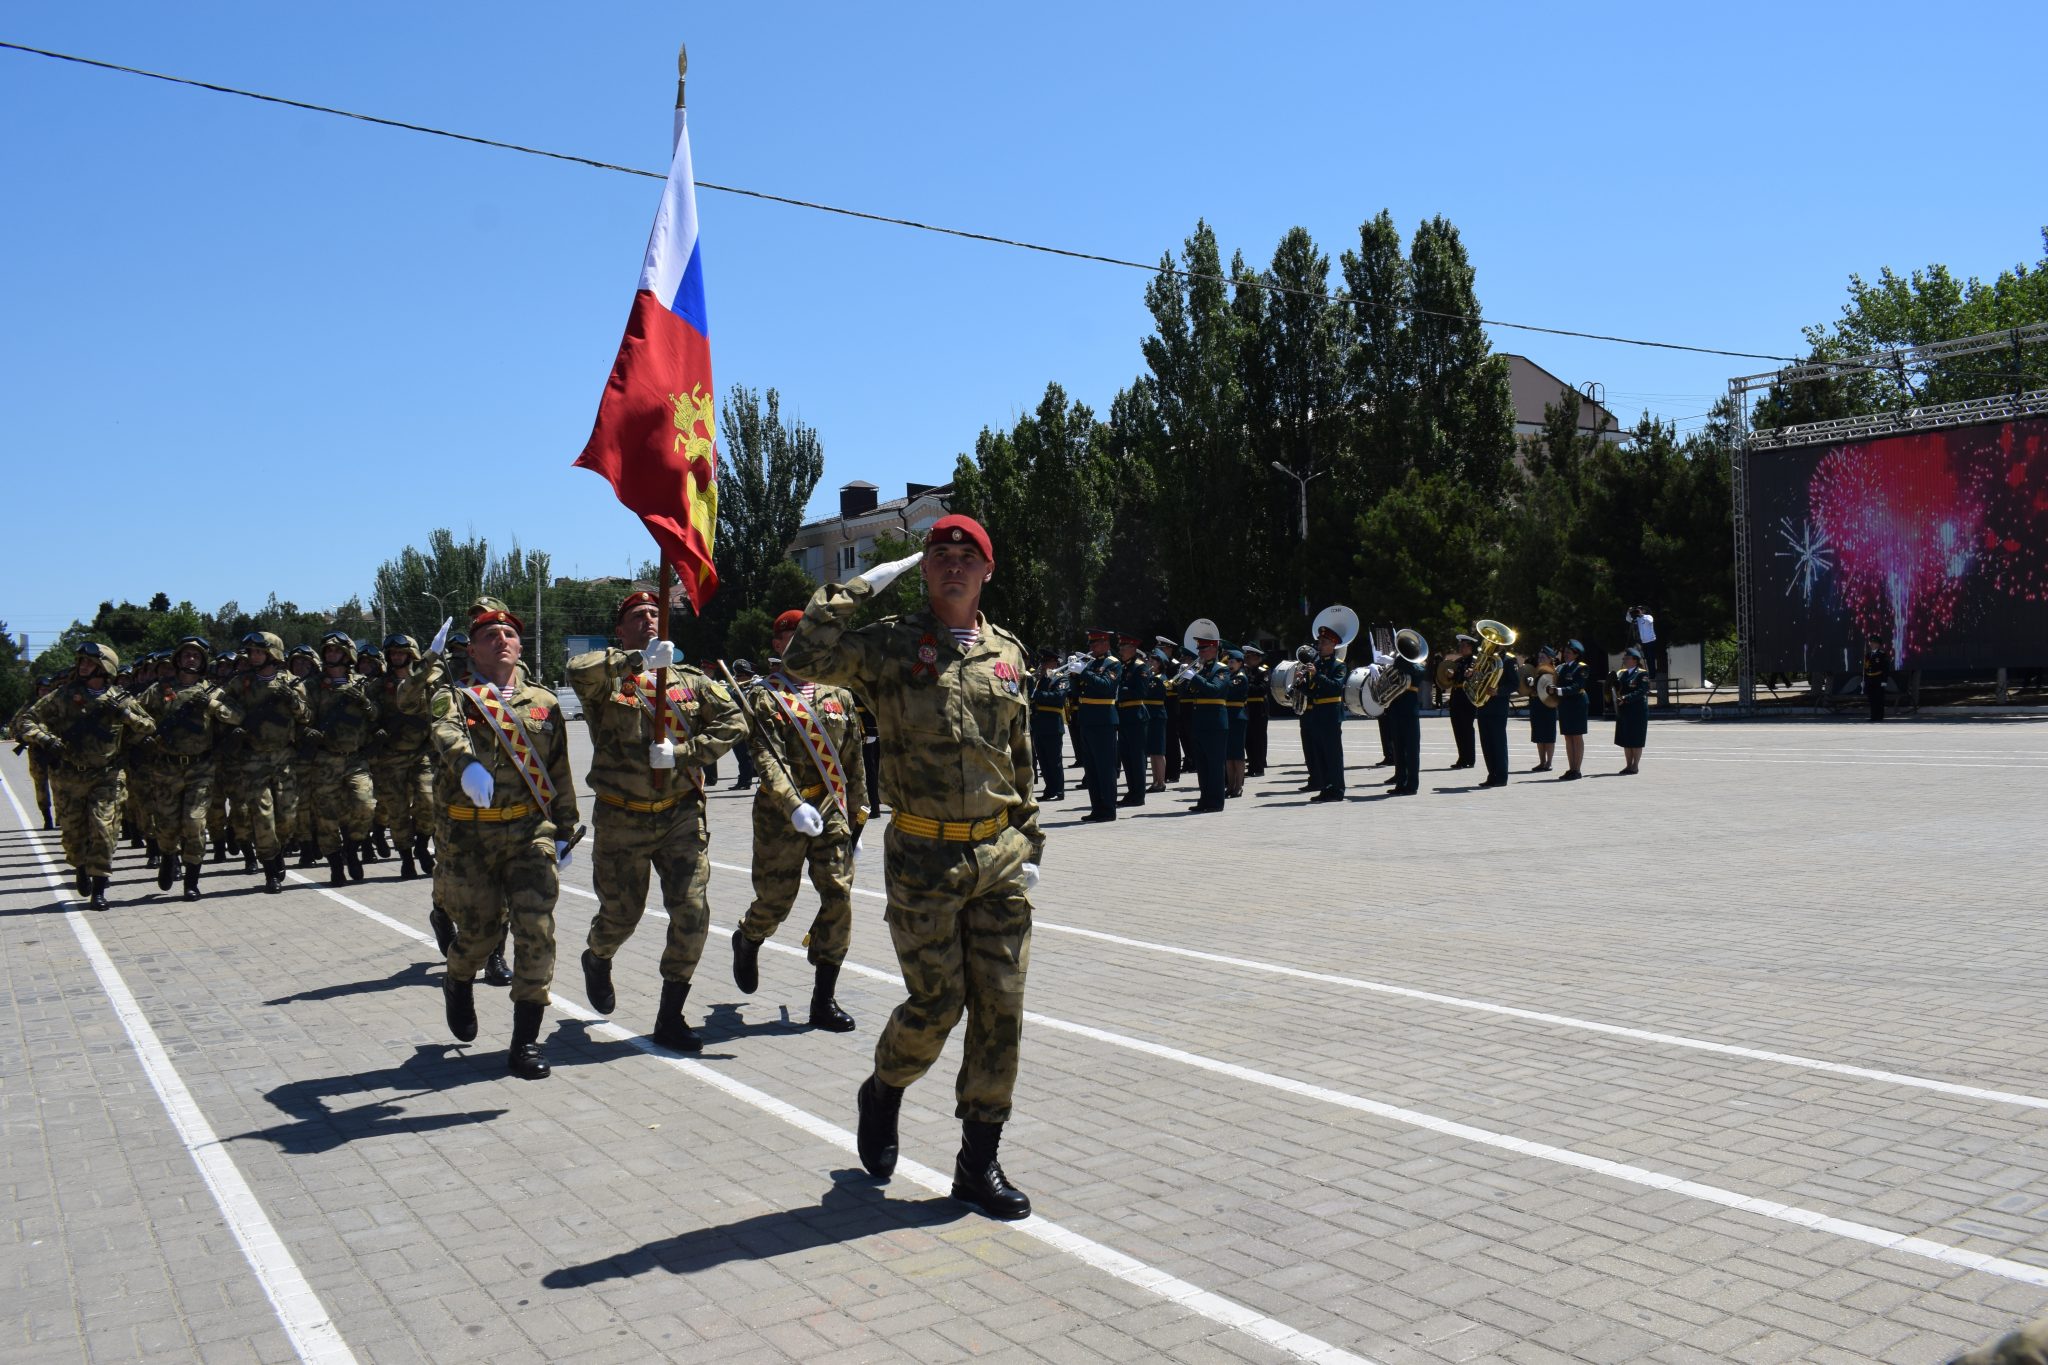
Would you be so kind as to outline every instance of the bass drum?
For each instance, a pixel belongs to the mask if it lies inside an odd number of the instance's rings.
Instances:
[[[1379,664],[1353,669],[1346,678],[1343,696],[1344,707],[1349,714],[1365,718],[1377,718],[1384,710],[1374,694],[1374,688],[1379,679]]]
[[[1296,661],[1290,659],[1274,664],[1269,671],[1269,691],[1272,702],[1282,708],[1293,709],[1288,693],[1289,684],[1297,665]]]

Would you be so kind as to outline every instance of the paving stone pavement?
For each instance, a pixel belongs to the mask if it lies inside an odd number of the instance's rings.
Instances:
[[[565,873],[549,1082],[518,1083],[503,1073],[509,1004],[479,987],[482,1036],[468,1048],[445,1037],[425,889],[383,862],[340,899],[302,881],[278,898],[210,865],[198,905],[157,894],[137,852],[122,855],[109,912],[85,913],[51,890],[37,852],[61,856],[0,801],[0,1187],[0,1361],[1083,1361],[1930,1362],[2048,1309],[2048,1060],[2043,1054],[2041,798],[2048,795],[2048,722],[1658,722],[1638,779],[1616,783],[1619,757],[1596,722],[1586,782],[1479,789],[1448,764],[1448,724],[1426,720],[1422,797],[1380,798],[1372,728],[1347,725],[1352,801],[1308,806],[1291,727],[1275,727],[1275,768],[1223,814],[1186,821],[1193,781],[1108,826],[1077,826],[1085,802],[1050,804],[1020,1089],[1003,1159],[1041,1215],[1027,1226],[993,1224],[909,1179],[870,1183],[842,1144],[879,1023],[900,996],[881,915],[879,855],[860,866],[854,954],[839,997],[861,1024],[851,1036],[803,1029],[809,972],[795,951],[764,954],[761,992],[740,996],[716,929],[689,1005],[708,1042],[694,1066],[649,1048],[662,920],[652,916],[619,958],[617,1029],[589,1016],[573,961],[594,903],[582,859]],[[85,947],[97,941],[213,1135],[200,1159],[229,1159],[311,1295],[277,1309],[154,1083]],[[748,902],[748,796],[723,790],[712,799],[715,921],[726,933]],[[949,1172],[957,1042],[904,1105],[905,1160]],[[327,1355],[286,1333],[292,1312],[339,1333]],[[777,943],[798,952],[809,891]],[[17,799],[29,790],[19,758],[0,761]]]

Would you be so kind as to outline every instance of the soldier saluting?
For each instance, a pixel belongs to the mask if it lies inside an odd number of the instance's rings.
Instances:
[[[527,680],[519,667],[523,623],[502,602],[482,596],[470,608],[470,679],[433,694],[431,735],[450,829],[436,880],[457,930],[449,948],[443,986],[447,1023],[457,1040],[472,1041],[477,1034],[473,979],[500,942],[509,921],[516,952],[511,992],[514,1020],[508,1070],[525,1079],[543,1079],[551,1072],[537,1042],[555,962],[554,909],[559,889],[558,868],[568,862],[578,812],[565,732],[554,693]]]
[[[1037,884],[1044,843],[1033,798],[1025,649],[1017,638],[980,615],[979,598],[994,569],[990,538],[976,520],[951,514],[932,525],[921,553],[873,568],[845,585],[826,583],[811,599],[785,657],[800,676],[851,688],[871,704],[891,756],[891,822],[885,834],[887,918],[908,995],[881,1030],[873,1073],[858,1091],[858,1151],[864,1167],[879,1178],[892,1174],[897,1160],[899,1108],[903,1091],[931,1067],[964,1010],[969,1024],[955,1096],[964,1131],[951,1193],[997,1218],[1027,1217],[1031,1201],[1008,1181],[997,1158],[1001,1131],[1012,1110],[1032,916],[1028,893]],[[855,629],[852,621],[864,603],[921,560],[929,608]]]

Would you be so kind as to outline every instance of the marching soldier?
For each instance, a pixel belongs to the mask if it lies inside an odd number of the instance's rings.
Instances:
[[[1065,783],[1064,744],[1065,733],[1064,718],[1068,709],[1070,676],[1061,666],[1057,649],[1045,647],[1039,651],[1039,667],[1032,684],[1032,711],[1031,730],[1034,756],[1043,785],[1040,802],[1063,800]]]
[[[249,665],[234,676],[225,690],[244,714],[239,734],[232,736],[231,773],[232,813],[239,841],[245,849],[253,849],[265,873],[265,892],[281,892],[284,878],[279,822],[289,831],[291,812],[280,814],[272,786],[289,784],[288,770],[300,727],[311,720],[307,697],[298,680],[285,669],[284,648],[277,635],[267,632],[250,632],[241,641]]]
[[[1117,695],[1117,757],[1122,769],[1125,792],[1116,804],[1121,807],[1143,806],[1146,793],[1146,754],[1148,735],[1146,668],[1137,653],[1139,637],[1126,633],[1119,635],[1117,645],[1120,674]]]
[[[752,905],[732,936],[734,980],[743,994],[758,989],[760,944],[775,933],[791,911],[806,864],[821,907],[804,939],[815,975],[808,1020],[812,1027],[837,1032],[852,1031],[856,1022],[836,1004],[833,992],[852,939],[852,873],[867,815],[860,726],[851,692],[796,677],[786,663],[743,694],[740,701],[753,715],[748,731],[763,752],[757,764],[758,786],[753,804]],[[782,656],[803,615],[792,609],[775,619],[772,642],[775,655]]]
[[[933,523],[921,554],[878,566],[844,585],[827,583],[814,594],[788,650],[789,666],[804,676],[850,688],[870,701],[890,746],[892,818],[886,836],[887,918],[909,996],[882,1028],[873,1073],[858,1091],[858,1153],[869,1173],[885,1178],[895,1170],[900,1096],[938,1059],[947,1036],[965,1011],[968,1032],[955,1095],[964,1135],[954,1172],[953,1195],[1000,1219],[1028,1217],[1030,1199],[1010,1184],[998,1160],[1001,1131],[1011,1112],[1031,929],[1030,891],[1038,880],[1044,840],[1037,823],[1025,687],[1029,659],[1017,638],[982,617],[978,602],[994,567],[990,538],[976,521],[956,513]],[[854,628],[860,607],[921,559],[930,606],[922,612]]]
[[[1243,646],[1248,687],[1245,708],[1247,725],[1245,745],[1246,775],[1254,778],[1264,776],[1267,759],[1268,704],[1270,699],[1270,671],[1266,664],[1264,651],[1253,642]]]
[[[431,875],[434,865],[430,844],[433,802],[431,757],[428,748],[429,722],[424,714],[412,712],[399,704],[398,696],[418,657],[418,644],[409,634],[393,633],[383,642],[386,668],[368,689],[377,709],[378,727],[370,753],[370,768],[377,804],[377,824],[389,829],[401,861],[401,879],[414,879],[422,869]]]
[[[1109,655],[1110,631],[1090,629],[1087,633],[1089,656],[1070,665],[1070,700],[1075,708],[1074,736],[1084,769],[1084,779],[1090,798],[1090,813],[1082,818],[1083,824],[1116,820],[1116,789],[1118,710],[1122,668]]]
[[[313,833],[314,803],[309,789],[302,792],[300,777],[301,764],[294,759],[280,767],[270,783],[275,806],[275,822],[285,852],[297,847],[297,867],[316,867],[321,860],[317,841]],[[320,656],[312,644],[302,642],[292,646],[286,658],[286,669],[299,683],[310,701],[317,692],[322,669]]]
[[[158,729],[150,744],[154,746],[155,835],[161,856],[157,879],[158,889],[168,892],[179,878],[182,858],[183,900],[199,900],[198,886],[206,844],[206,822],[216,776],[216,743],[245,719],[242,710],[205,674],[212,648],[201,636],[185,636],[173,650],[174,675],[152,683],[142,698]]]
[[[42,829],[49,830],[56,829],[53,813],[49,764],[40,748],[27,744],[19,729],[21,718],[34,703],[54,690],[54,681],[47,676],[38,679],[34,696],[16,714],[9,726],[9,734],[17,740],[16,753],[27,751],[27,761],[36,803],[42,818]]]
[[[1183,709],[1188,712],[1192,752],[1198,781],[1198,798],[1189,813],[1209,813],[1223,810],[1226,796],[1229,676],[1220,658],[1220,650],[1213,623],[1204,618],[1190,625],[1197,651],[1197,662],[1184,666],[1180,676]]]
[[[1448,696],[1448,710],[1457,756],[1452,769],[1467,769],[1475,766],[1474,746],[1476,710],[1464,688],[1475,658],[1476,637],[1461,633],[1456,636],[1457,652],[1450,661],[1450,684]]]
[[[377,711],[354,668],[358,658],[354,640],[343,631],[330,631],[319,641],[323,670],[309,701],[311,713],[299,744],[303,798],[311,802],[313,839],[327,859],[330,885],[341,886],[364,878],[360,852],[375,814],[375,797],[364,753],[376,723]]]
[[[107,909],[106,891],[118,838],[120,761],[124,749],[154,733],[155,724],[141,706],[113,681],[121,665],[114,649],[87,640],[77,647],[75,671],[27,709],[18,723],[18,737],[41,751],[50,767],[55,810],[66,859],[76,872],[76,890],[97,910]]]
[[[507,1069],[517,1077],[538,1080],[551,1074],[538,1041],[555,965],[554,909],[559,889],[559,868],[570,860],[578,811],[565,730],[555,694],[526,680],[519,666],[523,623],[499,600],[480,596],[471,606],[469,678],[465,684],[438,689],[430,699],[432,743],[450,831],[439,861],[439,889],[457,926],[443,980],[445,1014],[452,1035],[466,1043],[478,1034],[472,982],[509,927],[516,949],[511,996],[514,1020]]]
[[[1321,778],[1321,789],[1311,802],[1342,801],[1347,793],[1341,729],[1343,693],[1346,673],[1344,662],[1335,655],[1341,639],[1337,631],[1326,625],[1318,629],[1314,643],[1317,655],[1313,662],[1308,707],[1304,717],[1306,739],[1315,746],[1317,756],[1311,768]]]
[[[467,633],[449,633],[453,618],[445,620],[433,641],[400,682],[393,698],[399,710],[411,717],[423,718],[429,725],[428,787],[433,796],[433,848],[446,849],[450,824],[447,812],[454,797],[441,791],[440,765],[432,753],[431,724],[433,698],[470,681]],[[440,951],[446,958],[457,934],[443,889],[449,870],[438,856],[425,866],[432,880],[428,921]],[[491,988],[508,988],[512,983],[512,973],[503,956],[510,933],[509,922],[494,949],[487,955],[481,978]]]
[[[581,700],[593,747],[589,781],[597,799],[592,874],[598,902],[580,959],[588,998],[596,1011],[607,1015],[617,1006],[611,961],[644,916],[650,873],[658,875],[669,922],[659,969],[662,985],[652,1039],[675,1052],[696,1052],[702,1042],[682,1014],[709,930],[709,863],[704,771],[746,732],[737,702],[703,671],[678,663],[673,643],[657,638],[660,609],[656,593],[642,590],[625,596],[614,616],[621,648],[607,648],[570,659],[566,675]],[[667,738],[656,741],[656,705],[665,708]],[[660,669],[671,670],[665,697],[656,680]]]

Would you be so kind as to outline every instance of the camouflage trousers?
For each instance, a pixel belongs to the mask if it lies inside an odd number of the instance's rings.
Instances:
[[[932,1067],[964,1009],[968,1025],[956,1092],[956,1117],[999,1124],[1009,1117],[1018,1060],[1032,916],[1021,869],[1030,854],[1029,842],[1013,828],[984,843],[947,842],[902,835],[892,822],[885,839],[886,915],[908,995],[884,1026],[876,1048],[875,1073],[884,1084],[904,1088]]]
[[[76,870],[92,876],[111,876],[113,858],[119,839],[121,799],[118,771],[84,772],[60,764],[52,769],[52,791],[55,817],[60,831],[66,861]]]
[[[215,783],[214,764],[207,758],[183,765],[169,758],[160,760],[151,782],[153,802],[152,829],[157,848],[166,856],[176,856],[191,864],[201,862],[206,852],[207,818]]]
[[[253,845],[258,857],[266,861],[277,857],[281,848],[277,810],[272,793],[272,782],[289,773],[290,753],[282,750],[265,751],[244,748],[234,761],[228,784],[233,803],[233,830],[245,848]]]
[[[450,820],[435,874],[435,895],[457,928],[447,956],[449,980],[470,982],[502,941],[509,921],[514,947],[512,1001],[548,1004],[556,954],[554,911],[560,887],[554,851],[554,826],[534,815],[506,823]]]
[[[301,763],[298,775],[302,787],[301,800],[310,806],[310,834],[322,855],[342,852],[346,844],[355,844],[369,837],[375,813],[375,794],[368,769],[360,756],[319,753]]]
[[[138,761],[133,772],[124,770],[121,775],[120,812],[122,819],[140,831],[148,818],[147,805],[144,799],[145,778],[142,764]]]
[[[774,935],[791,911],[799,889],[799,878],[808,862],[811,882],[820,895],[820,907],[805,940],[812,965],[840,966],[849,952],[852,926],[852,835],[835,809],[824,832],[813,838],[798,833],[777,805],[758,798],[753,803],[752,879],[755,896],[741,927],[746,936],[757,943]]]
[[[427,754],[417,753],[374,760],[370,768],[375,794],[375,820],[390,831],[395,848],[401,853],[410,851],[417,836],[429,834],[434,825],[432,771]]]
[[[228,793],[233,780],[232,764],[224,759],[218,767],[209,797],[205,825],[208,836],[214,840],[220,840],[231,827],[228,815]]]
[[[651,872],[658,875],[669,923],[659,969],[662,980],[689,983],[702,954],[710,922],[708,836],[703,800],[693,794],[663,812],[635,812],[597,801],[593,816],[592,878],[600,905],[590,924],[586,946],[597,956],[609,961],[631,936],[644,914]]]
[[[49,766],[39,750],[31,748],[27,755],[28,766],[38,810],[47,812],[53,809]]]

